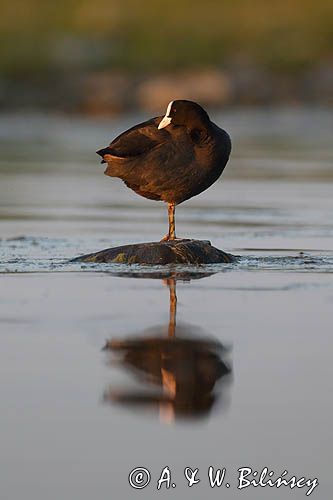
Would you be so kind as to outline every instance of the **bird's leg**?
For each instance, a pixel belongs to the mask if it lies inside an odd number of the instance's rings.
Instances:
[[[169,227],[169,239],[172,240],[176,239],[175,228],[175,204],[173,203],[169,203],[168,205],[168,209]]]
[[[174,240],[176,239],[175,228],[175,203],[168,203],[168,214],[169,226],[169,230],[168,234],[160,241],[167,241]]]

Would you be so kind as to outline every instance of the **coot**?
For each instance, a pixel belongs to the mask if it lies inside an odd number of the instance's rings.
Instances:
[[[109,146],[96,152],[103,158],[102,163],[108,164],[104,174],[121,178],[127,186],[143,197],[168,203],[169,231],[163,240],[175,240],[175,206],[185,201],[207,189],[219,178],[229,158],[231,147],[231,141],[228,133],[211,122],[207,113],[199,104],[186,100],[174,100],[169,103],[164,117],[159,116],[137,125],[129,129],[113,140]]]

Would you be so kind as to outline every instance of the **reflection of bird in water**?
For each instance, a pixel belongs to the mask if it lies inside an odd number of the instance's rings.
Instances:
[[[227,363],[220,358],[225,356],[227,351],[220,342],[195,335],[193,327],[176,326],[176,315],[177,301],[175,280],[171,278],[166,280],[170,293],[170,313],[167,336],[160,336],[166,329],[158,328],[147,330],[143,338],[132,337],[124,340],[114,339],[107,342],[104,349],[110,352],[110,365],[114,360],[114,355],[118,355],[122,365],[132,371],[142,383],[160,386],[162,391],[157,392],[117,390],[110,387],[105,391],[104,401],[147,407],[158,407],[161,419],[168,422],[172,421],[177,417],[199,417],[208,414],[218,398],[217,394],[214,390],[217,382],[231,372]]]
[[[96,152],[103,158],[102,163],[108,164],[104,174],[114,177],[119,177],[125,182],[127,186],[143,197],[168,203],[169,232],[162,240],[172,240],[176,239],[175,230],[175,206],[202,192],[212,185],[220,176],[229,158],[231,147],[231,142],[228,134],[212,122],[203,108],[196,103],[185,100],[170,101],[165,116],[156,117],[133,127],[114,139],[108,147],[102,149]]]

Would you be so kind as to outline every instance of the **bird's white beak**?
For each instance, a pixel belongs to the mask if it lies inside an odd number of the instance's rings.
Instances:
[[[169,125],[171,122],[172,118],[167,116],[164,116],[160,123],[159,122],[158,129],[162,129]]]

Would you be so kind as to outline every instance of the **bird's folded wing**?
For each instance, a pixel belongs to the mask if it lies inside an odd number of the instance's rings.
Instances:
[[[128,158],[137,156],[144,154],[168,140],[169,136],[168,132],[162,130],[158,130],[158,125],[162,117],[158,117],[137,125],[126,131],[113,140],[107,149],[108,149],[108,154],[121,158]]]

